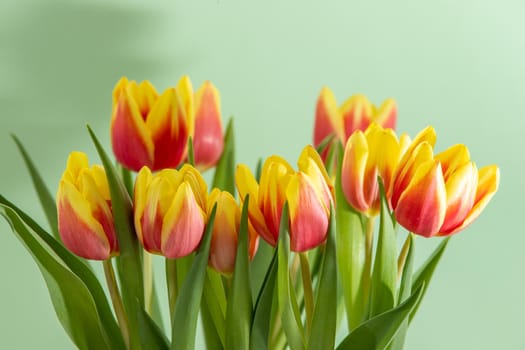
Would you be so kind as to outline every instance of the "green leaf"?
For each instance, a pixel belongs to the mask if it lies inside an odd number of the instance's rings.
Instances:
[[[304,328],[301,321],[294,289],[290,288],[289,261],[290,247],[289,247],[288,224],[289,220],[288,211],[288,204],[285,202],[282,212],[278,245],[278,268],[277,279],[278,303],[283,326],[290,348],[296,350],[305,349]]]
[[[422,295],[420,300],[414,309],[411,313],[409,319],[409,323],[412,321],[417,311],[429,285],[432,278],[435,270],[449,242],[450,237],[445,237],[442,241],[423,265],[422,265],[413,278],[412,289],[413,290],[420,287],[422,285],[424,285]]]
[[[146,311],[142,308],[137,299],[137,309],[139,310],[138,319],[139,328],[141,344],[143,349],[168,350],[169,348],[169,342],[164,333],[151,318]]]
[[[414,261],[415,249],[415,241],[412,234],[410,232],[407,237],[405,245],[408,245],[408,250],[405,262],[403,268],[402,276],[400,285],[399,290],[399,303],[407,299],[412,291],[412,278]],[[408,319],[405,319],[402,324],[399,331],[392,342],[389,347],[390,350],[402,350],[404,346],[405,339],[408,326]]]
[[[251,330],[251,336],[250,349],[254,350],[263,349],[268,349],[269,345],[268,341],[270,328],[271,312],[275,287],[277,271],[277,250],[274,250],[274,253],[261,286],[255,305]]]
[[[14,211],[18,216],[31,230],[29,233],[33,235],[40,245],[48,251],[52,251],[72,272],[81,279],[90,292],[96,305],[97,311],[104,326],[106,333],[110,335],[111,345],[113,349],[123,349],[125,346],[118,327],[110,307],[104,291],[97,278],[85,261],[74,255],[58,242],[29,216],[16,206],[4,197],[0,195],[0,203],[3,207],[7,207]],[[15,231],[16,234],[21,235]]]
[[[404,321],[420,299],[424,285],[420,285],[408,299],[393,309],[378,315],[359,326],[348,335],[337,348],[337,350],[353,350],[357,349],[376,350],[381,350],[385,349],[395,336]]]
[[[189,137],[188,142],[188,152],[187,159],[189,164],[193,166],[195,166],[195,161],[194,150],[193,141],[192,137]]]
[[[263,239],[259,239],[258,245],[257,252],[250,264],[250,281],[251,285],[252,293],[254,303],[256,302],[255,297],[256,299],[259,295],[262,287],[267,275],[271,263],[276,250],[269,244]]]
[[[311,331],[308,341],[308,349],[333,349],[335,344],[337,313],[337,305],[338,301],[337,294],[337,276],[336,253],[335,236],[336,226],[333,207],[331,207],[330,214],[330,224],[328,230],[327,240],[322,263],[321,274],[319,280]]]
[[[366,301],[368,296],[362,286],[362,281],[364,277],[365,255],[365,235],[361,215],[354,210],[347,202],[342,189],[341,177],[337,175],[335,185],[336,205],[335,212],[337,225],[336,230],[336,250],[338,270],[345,304],[348,327],[351,330],[355,328],[362,322],[367,312],[367,306]],[[341,174],[342,162],[340,159],[339,161],[337,174]],[[339,152],[342,152],[341,145],[338,144]]]
[[[218,188],[222,190],[226,190],[232,194],[236,193],[235,192],[235,143],[233,125],[233,118],[231,118],[228,124],[225,135],[225,140],[223,152],[217,164],[212,184],[212,188]]]
[[[138,299],[140,307],[144,307],[144,290],[143,283],[142,250],[139,245],[135,232],[133,222],[133,216],[131,200],[127,191],[105,151],[91,128],[87,125],[88,131],[103,164],[108,182],[111,198],[115,229],[119,245],[120,254],[116,259],[117,264],[123,303],[128,315],[130,335],[130,341],[132,349],[139,349],[140,345],[138,319],[139,312],[136,301]]]
[[[210,248],[213,224],[215,219],[216,209],[216,204],[212,211],[202,240],[190,270],[181,288],[176,302],[173,319],[172,330],[172,339],[171,350],[190,350],[194,349],[198,315],[202,297]]]
[[[316,149],[317,153],[322,154],[332,143],[332,142],[335,138],[335,134],[333,133],[328,135],[316,146]]]
[[[201,317],[203,322],[203,326],[206,339],[207,348],[214,349],[224,348],[225,340],[225,330],[226,298],[224,288],[220,274],[211,268],[207,268],[207,276],[204,287],[203,294],[203,299],[201,302]]]
[[[1,204],[2,214],[10,224],[13,231],[20,239],[36,261],[46,282],[56,313],[62,325],[76,346],[80,349],[112,349],[112,344],[123,350],[118,344],[110,339],[113,335],[106,333],[94,300],[89,290],[80,278],[73,273],[59,257],[46,248],[42,241],[36,238],[29,230],[14,210]],[[114,336],[118,337],[120,332]]]
[[[382,183],[379,179],[381,201],[380,224],[371,287],[369,316],[372,317],[391,309],[396,303],[397,261],[397,246],[396,237],[385,194],[384,188]]]
[[[33,184],[50,227],[52,233],[59,243],[61,241],[58,230],[57,214],[56,203],[54,197],[45,184],[37,169],[29,155],[19,139],[13,134],[11,136],[16,144],[24,160],[26,166],[30,174]]]
[[[252,300],[249,273],[249,249],[248,214],[249,196],[246,196],[243,206],[240,223],[237,251],[231,287],[229,291],[226,319],[226,349],[248,349],[250,342],[250,329],[252,317]]]

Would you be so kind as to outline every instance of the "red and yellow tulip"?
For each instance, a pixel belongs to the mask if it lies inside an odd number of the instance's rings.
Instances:
[[[69,156],[66,167],[59,184],[57,196],[58,225],[61,238],[65,246],[75,254],[87,259],[104,260],[118,254],[119,250],[114,227],[110,195],[107,179],[103,167],[99,165],[89,166],[88,158],[86,154],[79,152],[72,152]]]
[[[397,169],[392,186],[392,204],[397,221],[411,232],[428,237],[435,236],[447,236],[462,230],[476,219],[498,189],[499,181],[499,168],[494,165],[484,167],[478,170],[476,166],[470,159],[469,151],[465,145],[456,145],[434,156],[433,151],[433,142],[423,141],[410,147]]]
[[[295,171],[283,158],[276,156],[269,157],[265,162],[262,169],[260,184],[256,181],[248,167],[242,165],[238,166],[236,174],[236,183],[242,201],[249,193],[249,215],[250,223],[259,235],[274,247],[277,243],[282,212],[284,204],[287,200],[289,208],[289,229],[291,250],[301,252],[315,247],[325,241],[329,220],[330,205],[333,201],[333,187],[319,156],[311,146],[306,146],[300,156],[298,162],[299,171]]]
[[[113,113],[111,123],[111,137],[114,154],[119,162],[125,167],[134,171],[140,170],[144,165],[155,171],[166,168],[175,168],[186,158],[189,137],[193,135],[194,122],[193,117],[193,95],[189,78],[183,77],[176,88],[168,88],[160,96],[147,80],[140,83],[123,78],[116,85],[113,94]]]
[[[353,133],[347,141],[343,157],[341,176],[342,189],[346,199],[352,207],[358,211],[368,215],[375,215],[379,212],[380,202],[378,176],[382,179],[385,188],[389,188],[395,168],[409,144],[410,140],[405,133],[398,139],[393,129],[384,128],[373,122],[364,132],[359,130]]]
[[[209,265],[219,272],[224,274],[229,275],[233,272],[235,265],[240,224],[241,209],[238,204],[230,193],[216,188],[211,192],[208,202],[208,214],[209,216],[216,202],[217,206],[214,224],[212,230],[212,236],[209,260]],[[249,234],[249,254],[250,260],[254,256],[257,249],[258,241],[258,236],[252,227],[248,232]]]
[[[143,167],[137,175],[134,190],[134,223],[138,238],[146,250],[152,253],[164,255],[169,258],[180,258],[193,252],[198,246],[202,238],[207,218],[206,212],[207,208],[207,187],[205,181],[197,170],[189,165],[184,165],[179,171],[174,169],[165,169],[153,175],[148,167]]]
[[[334,135],[344,144],[351,134],[358,130],[365,131],[371,123],[374,122],[386,128],[395,128],[396,124],[397,112],[396,102],[392,99],[385,100],[382,105],[378,108],[371,103],[365,95],[354,95],[349,98],[338,108],[336,100],[332,91],[327,87],[323,87],[318,97],[316,109],[314,129],[314,145],[318,146],[327,136]]]
[[[194,158],[196,167],[202,170],[215,166],[222,154],[224,146],[224,140],[220,108],[220,96],[218,91],[211,82],[206,81],[200,88],[195,95],[195,133],[193,139]]]

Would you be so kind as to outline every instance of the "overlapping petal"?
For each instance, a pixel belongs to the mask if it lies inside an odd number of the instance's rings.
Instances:
[[[103,168],[97,164],[89,168],[88,157],[82,152],[72,152],[69,157],[66,168],[60,181],[57,196],[58,221],[61,238],[65,246],[75,254],[88,259],[105,260],[118,253],[118,246],[114,228],[108,184]]]

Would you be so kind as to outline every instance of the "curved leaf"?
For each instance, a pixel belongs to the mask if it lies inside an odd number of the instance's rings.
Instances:
[[[358,327],[347,336],[337,348],[337,350],[353,350],[357,349],[376,350],[381,350],[385,349],[395,336],[404,321],[420,299],[424,284],[417,288],[414,292],[408,299],[395,308],[379,315],[369,320]]]
[[[233,118],[230,118],[226,129],[224,146],[222,155],[217,164],[212,184],[212,188],[218,188],[230,192],[231,194],[235,194],[235,183],[234,179],[235,169],[235,143],[233,125]]]
[[[225,337],[227,349],[248,349],[250,342],[250,329],[252,318],[252,300],[249,273],[248,218],[248,208],[250,197],[246,196],[243,206],[240,223],[238,243],[234,270],[232,280],[232,284],[229,292],[226,316],[226,335]]]
[[[137,309],[139,310],[138,319],[139,328],[141,344],[143,349],[168,350],[169,348],[169,342],[165,335],[162,331],[148,314],[139,304],[137,299]]]

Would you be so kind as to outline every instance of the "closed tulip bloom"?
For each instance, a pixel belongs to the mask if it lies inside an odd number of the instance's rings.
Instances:
[[[218,91],[211,82],[206,81],[197,92],[195,96],[195,132],[193,140],[194,159],[196,167],[202,170],[215,166],[222,154],[224,146],[224,140],[220,108],[220,97]]]
[[[383,128],[374,122],[363,132],[359,130],[352,134],[348,140],[344,151],[341,178],[343,192],[346,199],[352,207],[358,211],[368,215],[376,215],[379,211],[380,203],[378,175],[381,179],[386,189],[390,187],[394,171],[410,142],[409,137],[404,133],[399,140],[392,129]]]
[[[111,123],[111,137],[114,154],[119,162],[125,167],[134,171],[140,170],[143,166],[147,166],[154,171],[166,168],[175,168],[185,159],[187,152],[187,146],[189,138],[193,133],[194,124],[192,110],[193,103],[192,99],[191,84],[187,78],[183,78],[177,88],[168,88],[159,96],[154,87],[147,81],[139,83],[123,78],[117,84],[113,93],[113,113]]]
[[[184,165],[180,170],[170,169],[165,169],[153,175],[148,167],[143,167],[138,174],[135,182],[134,193],[134,223],[138,238],[147,251],[165,256],[169,258],[178,258],[183,257],[195,251],[201,241],[206,223],[207,197],[207,189],[205,181],[197,170],[189,165]]]
[[[422,142],[407,153],[405,161],[396,173],[397,178],[394,180],[392,202],[395,217],[399,223],[410,231],[426,237],[437,236],[447,236],[458,232],[466,227],[475,220],[488,203],[497,190],[499,183],[499,169],[496,165],[487,166],[478,170],[475,164],[471,161],[468,149],[463,145],[455,145],[445,151],[434,156],[431,144],[427,142]]]
[[[229,192],[220,190],[216,188],[211,193],[208,202],[208,214],[209,216],[216,202],[217,206],[215,219],[212,231],[212,236],[209,260],[209,265],[217,271],[226,275],[230,275],[233,271],[235,265],[240,223],[241,210],[234,198]],[[249,238],[249,258],[252,259],[256,251],[258,242],[258,236],[252,228],[248,230]]]
[[[270,157],[264,162],[259,186],[247,166],[239,165],[236,174],[236,183],[241,199],[250,194],[249,209],[250,222],[259,235],[274,247],[277,243],[283,206],[287,200],[289,208],[289,229],[291,250],[301,252],[315,247],[324,242],[327,233],[330,205],[333,201],[333,187],[319,156],[311,146],[306,146],[298,160],[299,171],[295,171],[285,160],[277,156]]]
[[[99,165],[89,166],[87,154],[79,152],[72,152],[69,156],[66,167],[59,184],[57,196],[58,226],[61,238],[65,246],[76,255],[87,259],[104,260],[119,253],[114,226],[109,188],[103,167]]]
[[[333,135],[345,144],[348,138],[357,130],[365,131],[370,124],[374,122],[385,128],[396,128],[397,108],[396,102],[392,99],[386,99],[379,108],[373,105],[365,95],[354,95],[349,98],[338,108],[337,103],[332,91],[327,87],[323,87],[317,101],[314,129],[314,145],[317,146],[328,136]],[[323,158],[327,155],[323,152]]]

